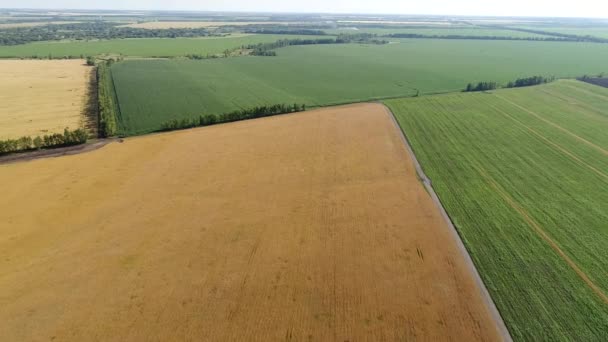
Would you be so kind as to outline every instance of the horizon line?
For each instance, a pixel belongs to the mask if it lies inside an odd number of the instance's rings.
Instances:
[[[114,12],[153,12],[182,13],[210,13],[255,14],[263,14],[320,15],[355,15],[362,16],[366,15],[385,16],[409,16],[432,17],[453,17],[476,18],[503,18],[518,19],[522,18],[529,19],[579,19],[602,20],[608,20],[608,17],[586,17],[558,16],[518,15],[501,15],[463,14],[436,14],[398,13],[362,12],[318,12],[288,11],[272,11],[256,10],[252,11],[242,10],[203,10],[181,9],[105,9],[95,8],[85,9],[63,8],[34,8],[30,7],[22,8],[6,8],[0,7],[0,11],[66,11],[83,12],[87,11]]]

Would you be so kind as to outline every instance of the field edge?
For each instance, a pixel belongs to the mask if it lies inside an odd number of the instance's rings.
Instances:
[[[437,207],[442,217],[446,223],[459,251],[460,251],[466,265],[481,293],[481,296],[485,302],[491,314],[504,341],[509,342],[513,341],[508,329],[497,307],[485,285],[470,255],[450,217],[441,202],[433,187],[431,181],[425,174],[403,129],[389,106],[383,103],[378,103],[382,106],[392,122],[407,150],[410,155],[419,179],[427,192]]]

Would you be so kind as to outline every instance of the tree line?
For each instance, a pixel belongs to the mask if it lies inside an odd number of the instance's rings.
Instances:
[[[562,33],[542,30],[538,29],[534,29],[514,27],[492,26],[487,26],[490,27],[508,30],[523,32],[556,37],[560,38],[561,40],[579,42],[607,43],[608,43],[608,39],[589,35],[585,35],[583,36],[579,35]],[[551,40],[547,38],[542,40]]]
[[[250,34],[263,34],[286,35],[314,35],[321,36],[328,35],[327,33],[321,30],[313,29],[293,29],[275,28],[277,29],[269,28],[247,28],[242,32]]]
[[[171,120],[166,122],[161,125],[161,131],[168,131],[191,128],[199,126],[208,126],[218,124],[251,119],[289,113],[300,112],[306,110],[306,104],[295,104],[291,105],[285,104],[273,104],[275,105],[259,106],[230,112],[217,115],[215,114],[207,114],[201,115],[197,118],[189,119],[188,118]]]
[[[531,76],[533,77],[521,78],[520,78],[514,81],[509,82],[506,86],[506,88],[510,88],[523,87],[543,84],[551,82],[555,80],[555,77],[549,77],[549,78],[541,76]]]
[[[0,155],[10,153],[26,151],[38,149],[47,149],[54,148],[77,145],[86,143],[88,136],[85,130],[81,128],[74,130],[70,130],[66,127],[63,134],[58,133],[47,135],[34,137],[26,136],[16,139],[0,140]]]
[[[374,34],[359,34],[357,35],[340,35],[335,38],[300,39],[283,39],[270,43],[265,43],[251,44],[244,47],[252,51],[249,54],[257,56],[276,56],[276,52],[272,50],[284,47],[299,45],[312,45],[335,44],[364,43],[367,44],[387,44],[389,41],[376,39]]]
[[[120,111],[118,106],[113,79],[111,72],[111,66],[114,62],[113,58],[106,61],[99,61],[97,64],[98,108],[99,112],[99,125],[98,129],[100,137],[108,137],[115,136],[118,130],[118,119]]]
[[[122,27],[117,23],[113,23],[102,21],[91,22],[68,24],[59,24],[43,26],[9,28],[0,30],[0,45],[16,45],[39,41],[74,40],[105,39],[140,38],[170,38],[185,37],[222,36],[226,34],[216,33],[205,28],[154,29],[149,29],[126,27]]]
[[[577,78],[578,80],[592,84],[599,86],[608,88],[608,78],[606,78],[604,73],[600,73],[599,75],[595,76],[584,75],[584,76]]]
[[[467,92],[471,92],[484,91],[493,90],[497,88],[497,82],[487,82],[483,81],[485,82],[480,82],[476,84],[471,83],[467,84],[467,85],[464,91]]]
[[[464,35],[429,35],[410,33],[399,33],[395,34],[389,34],[382,37],[397,38],[424,39],[452,39],[475,40],[491,40],[536,41],[570,42],[591,41],[589,40],[581,40],[579,36],[573,37],[556,36],[552,37],[524,37],[502,36],[486,36]],[[595,41],[593,42],[603,43],[608,42],[608,40],[604,41]]]
[[[523,87],[543,84],[551,82],[555,80],[555,77],[533,76],[532,77],[518,78],[517,80],[508,82],[506,85],[502,86],[502,88],[510,88]],[[493,90],[499,88],[499,84],[496,82],[489,82],[485,81],[485,82],[472,83],[468,83],[466,87],[463,91],[466,92],[472,92]]]

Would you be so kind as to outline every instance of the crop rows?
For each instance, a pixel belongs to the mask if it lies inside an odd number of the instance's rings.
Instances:
[[[424,169],[455,224],[514,338],[528,340],[559,340],[600,341],[608,335],[608,245],[608,155],[608,141],[605,134],[608,129],[608,105],[600,100],[608,95],[608,90],[574,81],[559,81],[549,85],[487,93],[442,95],[412,99],[387,101],[411,143]]]

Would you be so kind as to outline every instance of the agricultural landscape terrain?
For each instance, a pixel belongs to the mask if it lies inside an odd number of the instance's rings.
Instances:
[[[526,340],[575,340],[600,341],[608,332],[608,253],[606,247],[608,233],[608,89],[574,81],[558,81],[548,85],[489,93],[440,95],[420,98],[387,101],[412,144],[415,152],[463,239],[514,338]]]
[[[91,80],[94,75],[93,69],[85,65],[84,60],[40,61],[29,61],[0,60],[0,74],[2,78],[0,85],[0,140],[18,138],[24,136],[37,136],[49,133],[62,133],[65,128],[76,129],[95,123],[89,123],[86,113]]]
[[[470,81],[492,80],[505,83],[516,78],[532,74],[551,75],[569,77],[600,72],[608,68],[605,62],[608,58],[608,44],[551,42],[452,40],[447,41],[403,39],[392,44],[378,45],[354,44],[332,45],[295,46],[280,49],[276,57],[257,57],[218,59],[198,61],[186,60],[131,60],[116,64],[111,68],[121,113],[121,134],[129,135],[146,133],[157,130],[167,120],[197,117],[202,114],[219,114],[242,108],[271,103],[304,103],[309,106],[322,106],[386,98],[459,91]],[[579,57],[580,48],[591,52]],[[571,62],[577,55],[580,63]]]
[[[405,15],[192,12],[184,11],[0,9],[0,239],[0,341],[176,340],[253,341],[608,341],[608,19]]]
[[[188,340],[276,340],[288,337],[295,340],[352,340],[439,339],[443,336],[472,341],[498,340],[500,332],[443,218],[417,178],[412,160],[401,140],[399,130],[380,104],[361,104],[133,139],[85,154],[0,167],[0,177],[5,183],[0,204],[0,248],[7,256],[0,265],[0,321],[0,340],[86,339],[113,340],[183,339]]]

